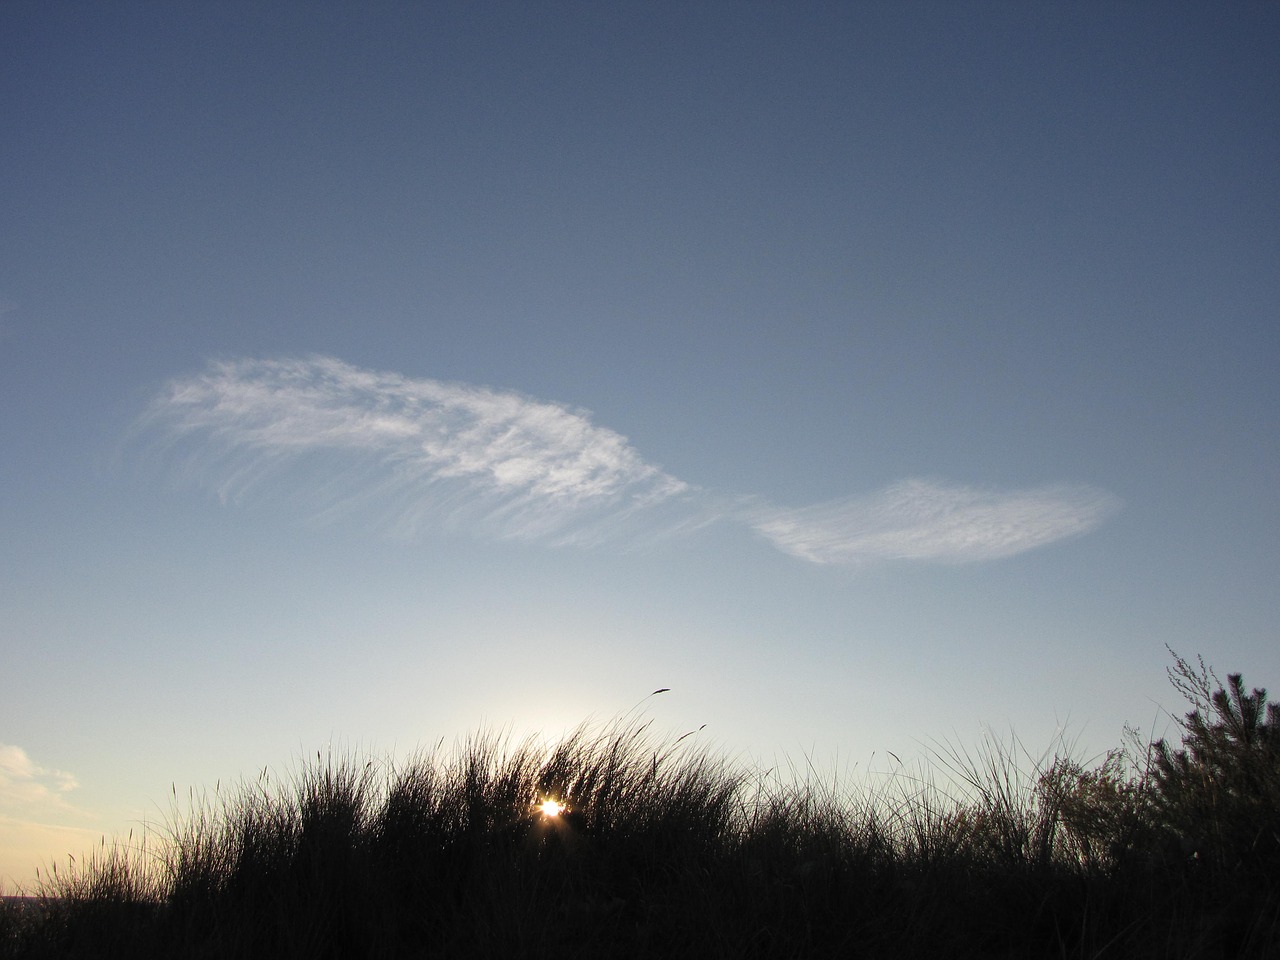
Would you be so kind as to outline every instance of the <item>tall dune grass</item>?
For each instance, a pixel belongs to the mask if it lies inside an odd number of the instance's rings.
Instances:
[[[991,742],[979,752],[940,748],[932,768],[857,787],[788,782],[730,763],[688,740],[668,741],[634,718],[580,730],[552,746],[483,734],[396,764],[321,754],[279,783],[265,774],[227,794],[197,801],[146,847],[106,846],[78,869],[48,877],[36,904],[0,911],[0,950],[8,957],[340,958],[809,957],[1208,958],[1280,956],[1279,716],[1259,689],[1247,695],[1237,675],[1215,693],[1206,673],[1177,658],[1174,679],[1194,694],[1181,750],[1160,742],[1150,752],[1119,749],[1091,768],[1063,753],[1031,759],[1014,744]],[[546,798],[564,805],[558,816],[542,812]]]

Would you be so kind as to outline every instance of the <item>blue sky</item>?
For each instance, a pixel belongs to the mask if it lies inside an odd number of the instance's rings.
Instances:
[[[656,724],[748,761],[867,771],[946,739],[973,744],[986,724],[1042,750],[1062,728],[1086,757],[1119,743],[1126,722],[1158,735],[1183,706],[1165,682],[1166,644],[1262,684],[1278,682],[1276,570],[1280,569],[1279,72],[1276,5],[1082,4],[98,4],[13,2],[0,9],[0,653],[0,885],[28,883],[36,865],[165,815],[173,792],[233,781],[337,743],[386,756],[490,726],[550,734],[625,711],[657,686],[673,688],[648,706]]]

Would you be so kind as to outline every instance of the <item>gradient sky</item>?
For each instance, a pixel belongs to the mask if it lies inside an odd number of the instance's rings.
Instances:
[[[0,887],[30,882],[35,866],[167,815],[172,797],[288,765],[331,744],[386,757],[489,727],[556,735],[585,719],[620,715],[656,687],[673,688],[646,708],[658,726],[752,763],[858,772],[1011,729],[1036,753],[1063,731],[1086,759],[1120,743],[1126,722],[1158,736],[1184,707],[1165,680],[1166,645],[1258,684],[1280,684],[1280,321],[1280,6],[1158,3],[9,3],[0,8]]]

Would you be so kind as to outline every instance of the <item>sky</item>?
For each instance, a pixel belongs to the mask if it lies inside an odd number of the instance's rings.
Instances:
[[[1280,684],[1280,376],[1280,60],[1280,7],[1270,3],[501,3],[9,3],[0,4],[0,888],[30,886],[37,869],[165,820],[180,799],[334,750],[390,759],[482,730],[551,737],[637,709],[654,727],[746,764],[854,777],[927,760],[940,746],[1016,735],[1033,755],[1066,741],[1085,760],[1121,743],[1126,725],[1160,737],[1186,709],[1166,678],[1170,649],[1258,685]]]

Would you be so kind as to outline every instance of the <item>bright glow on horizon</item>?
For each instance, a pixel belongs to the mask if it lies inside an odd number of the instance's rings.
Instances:
[[[566,809],[565,805],[553,799],[547,798],[540,804],[538,808],[543,815],[547,817],[557,817]]]

